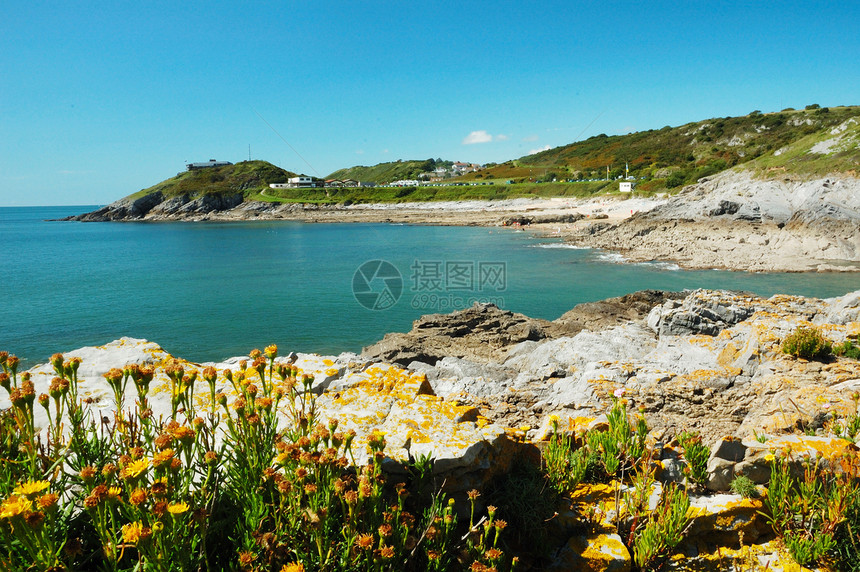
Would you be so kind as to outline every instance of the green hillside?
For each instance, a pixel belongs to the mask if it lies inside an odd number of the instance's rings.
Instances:
[[[625,163],[629,165],[629,175],[643,180],[638,184],[639,191],[674,189],[734,166],[749,163],[749,167],[763,170],[774,169],[799,175],[821,175],[826,173],[856,171],[860,162],[860,106],[825,108],[809,106],[803,110],[792,110],[763,114],[757,110],[743,117],[714,118],[684,125],[615,136],[600,135],[581,141],[520,158],[468,175],[464,179],[576,180],[606,178],[608,166],[610,180],[624,175]],[[815,152],[816,144],[823,144],[827,152]],[[838,137],[840,141],[828,148],[826,142]],[[841,125],[846,130],[836,134]]]
[[[253,196],[267,188],[270,183],[286,183],[288,178],[296,175],[265,161],[256,160],[254,161],[244,161],[236,164],[217,167],[210,167],[182,172],[153,186],[134,193],[128,198],[137,198],[160,191],[166,198],[183,195],[195,197],[205,194],[233,194],[241,192],[247,197]]]
[[[646,194],[676,189],[729,168],[742,166],[762,176],[820,176],[832,173],[858,174],[860,167],[860,106],[827,108],[810,106],[803,110],[787,110],[766,114],[756,111],[741,117],[714,118],[684,125],[615,136],[602,135],[499,164],[431,186],[415,188],[269,189],[269,183],[284,183],[295,174],[264,161],[247,161],[232,165],[187,171],[131,195],[133,199],[160,191],[164,197],[243,193],[244,199],[285,202],[339,203],[424,201],[562,196],[580,197],[619,192],[618,178],[625,174],[625,164],[629,165],[629,175],[637,179],[636,192]],[[387,162],[372,166],[356,166],[332,172],[327,178],[350,179],[382,185],[396,180],[413,179],[440,166],[448,167],[453,163],[436,159]]]
[[[410,160],[381,163],[374,166],[356,166],[338,170],[325,177],[329,179],[352,179],[363,182],[371,182],[379,184],[384,184],[399,180],[417,179],[420,174],[433,171],[438,166],[449,166],[454,164],[450,161],[445,161],[433,158],[425,160]]]

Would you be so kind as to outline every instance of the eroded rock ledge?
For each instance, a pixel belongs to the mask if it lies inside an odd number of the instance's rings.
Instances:
[[[729,171],[688,187],[664,204],[615,224],[603,222],[572,229],[568,236],[578,244],[618,251],[631,261],[672,260],[688,268],[723,268],[753,271],[860,271],[860,179],[849,177],[797,180],[790,178],[759,180],[746,172],[737,173]]]

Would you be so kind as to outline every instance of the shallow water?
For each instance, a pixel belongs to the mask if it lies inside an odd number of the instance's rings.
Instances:
[[[778,292],[830,298],[860,288],[857,274],[754,274],[720,271],[681,271],[672,263],[622,264],[617,255],[582,249],[504,229],[368,224],[309,224],[289,222],[197,223],[101,223],[47,222],[43,220],[86,212],[93,207],[0,207],[0,242],[4,272],[0,288],[3,303],[0,348],[18,354],[26,364],[43,361],[54,352],[105,343],[123,336],[151,339],[175,355],[196,361],[217,360],[276,342],[283,351],[330,353],[359,350],[389,332],[410,330],[412,321],[426,313],[447,312],[469,306],[474,300],[491,301],[511,311],[553,320],[577,304],[645,289],[723,288],[745,290],[768,296]],[[369,265],[356,277],[359,267],[372,260],[385,260],[391,265]],[[372,276],[380,267],[394,272]],[[387,291],[392,298],[375,297]]]

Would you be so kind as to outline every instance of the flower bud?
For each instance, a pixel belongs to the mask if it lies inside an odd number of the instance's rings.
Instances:
[[[203,377],[205,381],[211,385],[214,384],[217,379],[217,371],[214,367],[210,366],[203,370]]]
[[[50,357],[50,362],[54,369],[57,374],[62,376],[64,373],[63,361],[64,361],[63,355],[60,353],[55,353]]]
[[[6,367],[10,370],[14,376],[17,372],[19,361],[18,356],[12,355],[7,358],[6,363]]]

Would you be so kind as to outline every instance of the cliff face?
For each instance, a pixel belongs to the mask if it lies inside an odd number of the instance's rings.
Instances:
[[[167,198],[160,192],[155,192],[139,198],[131,199],[125,198],[94,211],[65,219],[86,222],[128,221],[151,220],[180,220],[235,208],[243,202],[244,198],[242,193],[221,194],[209,194],[201,196],[195,198],[187,194]]]
[[[757,271],[860,270],[860,179],[850,177],[797,180],[789,177],[765,180],[756,179],[748,172],[726,172],[687,188],[663,205],[614,225],[605,223],[588,226],[572,237],[574,241],[583,245],[619,251],[632,261],[673,260],[687,267],[725,268]]]

